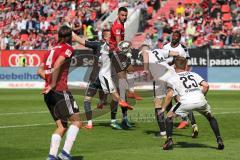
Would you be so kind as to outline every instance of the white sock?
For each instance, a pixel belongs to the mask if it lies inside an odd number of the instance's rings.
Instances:
[[[52,134],[51,142],[50,147],[49,155],[52,155],[56,157],[58,152],[58,149],[60,145],[61,140],[61,136],[58,134]]]
[[[128,85],[129,89],[130,92],[134,92],[134,73],[128,73],[127,76]]]
[[[128,87],[127,80],[123,78],[119,79],[119,88],[120,96],[122,100],[126,101],[126,90]]]
[[[112,119],[111,122],[111,123],[115,123],[116,121],[116,119]]]
[[[92,120],[88,120],[88,125],[92,125]]]
[[[65,142],[63,149],[66,153],[70,154],[73,144],[77,136],[79,129],[77,126],[73,125],[71,125],[68,130],[67,133],[66,139]]]

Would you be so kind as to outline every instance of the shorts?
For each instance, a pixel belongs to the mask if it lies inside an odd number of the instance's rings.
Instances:
[[[86,90],[85,95],[89,97],[91,97],[95,96],[96,92],[99,90],[103,91],[106,95],[107,94],[111,93],[116,92],[116,89],[112,79],[112,77],[107,77],[99,75],[94,81],[90,81],[90,82]]]
[[[211,108],[209,104],[205,102],[200,102],[196,103],[182,104],[176,109],[176,104],[171,110],[175,109],[176,110],[175,113],[180,116],[183,117],[187,116],[190,113],[188,112],[195,111],[196,111],[200,113],[200,114],[207,115],[209,113],[211,113]]]
[[[85,96],[92,97],[94,97],[98,90],[102,90],[101,84],[99,78],[98,77],[88,83],[88,86],[85,92]]]
[[[104,93],[107,94],[116,92],[115,84],[114,83],[111,76],[109,76],[99,75],[99,77],[101,85],[102,88]]]
[[[161,81],[154,81],[153,86],[154,84],[153,88],[154,94],[154,98],[162,99],[162,98],[166,97],[167,87],[167,82]]]
[[[131,64],[131,58],[129,58],[124,54],[118,53],[120,54],[114,53],[113,53],[112,57],[111,61],[112,59],[112,63],[117,73],[121,72],[122,71],[126,71],[127,69]]]
[[[44,95],[44,100],[54,120],[54,121],[61,120],[63,127],[67,128],[67,122],[68,120],[73,114],[78,113],[79,113],[79,108],[70,91],[55,91],[51,90],[49,93]]]

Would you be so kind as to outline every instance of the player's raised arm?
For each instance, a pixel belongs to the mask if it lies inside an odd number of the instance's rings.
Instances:
[[[37,72],[38,75],[44,80],[45,80],[45,76],[44,67],[44,63],[41,63],[41,64],[38,69]]]
[[[82,38],[73,32],[72,33],[72,37],[73,41],[75,41],[79,43],[84,46],[85,46],[86,40],[85,38]]]
[[[173,51],[169,51],[169,56],[181,56],[179,52]]]
[[[142,51],[143,60],[144,64],[144,71],[148,71],[149,69],[149,57],[148,52],[149,51],[146,50]]]

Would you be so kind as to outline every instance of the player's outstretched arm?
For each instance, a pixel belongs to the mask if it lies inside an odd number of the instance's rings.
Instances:
[[[82,38],[73,32],[72,33],[72,40],[77,42],[84,46],[85,46],[86,39],[84,38]]]
[[[37,71],[37,73],[44,81],[45,79],[45,75],[44,68],[44,64],[42,63],[39,67]]]
[[[144,64],[144,71],[147,71],[148,73],[149,69],[149,58],[148,51],[144,50],[145,51],[142,51],[143,60]]]
[[[181,56],[179,52],[173,51],[169,51],[169,56]]]
[[[206,81],[202,81],[200,84],[202,87],[202,91],[204,95],[206,95],[209,89],[209,85]]]

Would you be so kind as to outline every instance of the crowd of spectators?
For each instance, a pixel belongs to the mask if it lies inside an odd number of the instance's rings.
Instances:
[[[104,15],[115,9],[118,5],[118,0],[0,0],[0,50],[9,49],[20,49],[24,50],[31,49],[47,49],[54,45],[57,41],[57,33],[58,27],[67,21],[67,22],[71,24],[74,31],[79,35],[84,34],[87,36],[86,33],[87,26],[90,25],[94,26],[97,20]]]
[[[141,7],[147,11],[149,18],[154,17],[155,14],[158,14],[158,18],[154,21],[153,25],[156,30],[156,33],[147,33],[146,38],[144,43],[146,43],[154,47],[161,47],[161,45],[170,40],[170,35],[173,30],[181,30],[183,43],[192,48],[207,45],[216,48],[221,48],[225,47],[234,48],[240,48],[240,0],[217,0],[213,3],[211,3],[207,0],[202,0],[202,4],[186,3],[179,2],[176,8],[170,10],[169,14],[159,14],[160,2],[159,0],[140,0],[136,1],[124,0],[119,1],[117,0],[51,0],[0,0],[0,49],[3,50],[23,49],[21,50],[42,49],[46,49],[50,48],[57,43],[57,31],[58,27],[67,22],[71,25],[75,33],[86,36],[90,40],[94,40],[99,36],[100,30],[98,23],[96,23],[99,19],[103,19],[113,10],[121,5],[129,6],[129,5]],[[228,5],[230,10],[228,12],[231,16],[226,18],[227,13],[221,7]],[[103,26],[110,28],[109,24],[108,26]]]
[[[198,4],[190,3],[181,3],[180,1],[175,9],[170,9],[170,13],[166,15],[165,13],[159,14],[157,20],[154,21],[153,25],[156,31],[153,33],[146,32],[146,37],[145,42],[154,48],[160,47],[165,43],[170,40],[170,34],[174,30],[180,30],[182,34],[181,42],[191,48],[199,47],[204,46],[209,46],[213,48],[240,48],[240,0],[223,0],[213,1],[206,0],[202,0],[202,3]]]

